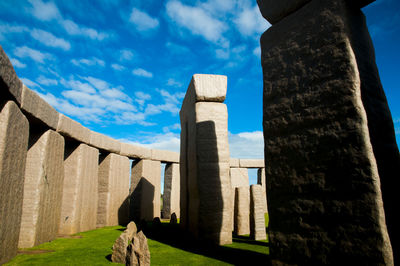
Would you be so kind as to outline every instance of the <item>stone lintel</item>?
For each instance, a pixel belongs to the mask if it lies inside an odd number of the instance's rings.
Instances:
[[[264,160],[265,159],[239,159],[239,164],[240,168],[263,168],[265,167]]]
[[[239,160],[238,158],[230,158],[230,167],[233,168],[238,168],[240,167]]]
[[[112,138],[97,132],[91,131],[90,134],[90,145],[95,147],[101,150],[104,150],[113,153],[119,153],[121,149],[121,145],[120,142]]]
[[[120,155],[130,157],[128,158],[141,159],[150,159],[151,157],[151,149],[139,146],[126,143],[121,143]]]
[[[59,118],[57,128],[57,132],[65,136],[73,138],[81,142],[88,144],[90,144],[90,130],[74,120],[62,114],[59,114]]]
[[[174,152],[165,150],[161,150],[153,149],[151,151],[151,160],[165,162],[175,163],[179,163],[179,153]]]
[[[8,57],[4,51],[1,45],[0,46],[0,84],[1,90],[8,90],[12,96],[16,99],[17,103],[19,104],[21,103],[22,93],[22,83],[15,72],[15,71]],[[2,88],[4,83],[5,87],[6,88]],[[0,93],[3,94],[3,92]]]

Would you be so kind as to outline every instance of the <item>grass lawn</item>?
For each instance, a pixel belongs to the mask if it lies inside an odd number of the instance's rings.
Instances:
[[[220,246],[205,245],[194,240],[183,234],[178,225],[172,225],[168,223],[163,223],[156,226],[149,222],[143,230],[148,239],[152,265],[246,265],[267,264],[269,250],[268,245],[268,241],[253,241],[247,236],[234,236],[232,244]],[[125,227],[117,226],[115,227],[107,227],[77,234],[72,238],[59,238],[51,242],[40,245],[30,249],[23,249],[22,252],[35,253],[33,254],[19,254],[15,258],[5,265],[109,265],[112,251],[112,246],[115,240],[123,231]],[[46,250],[52,252],[42,253],[37,253],[41,250]],[[268,217],[266,216],[266,225],[268,222]]]

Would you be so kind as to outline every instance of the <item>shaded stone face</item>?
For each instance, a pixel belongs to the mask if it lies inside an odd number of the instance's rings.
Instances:
[[[28,143],[29,129],[29,125],[27,120],[14,102],[10,101],[1,107],[0,118],[0,218],[0,264],[4,263],[16,255],[17,251],[21,220],[24,189],[24,181],[26,154]]]
[[[238,235],[245,235],[250,234],[250,200],[249,202],[250,196],[250,189],[249,185],[244,187],[236,187],[235,190],[235,195],[234,218],[234,233]]]
[[[261,185],[251,185],[250,188],[250,236],[255,240],[266,240],[266,234],[264,204],[264,199],[263,201],[264,196],[263,191]]]
[[[14,69],[8,57],[1,46],[0,47],[0,90],[3,95],[7,95],[7,91],[15,98],[16,102],[20,104],[21,102],[23,85],[16,74]]]
[[[393,166],[380,167],[382,161],[376,152],[384,146],[386,160],[393,165],[400,165],[394,137],[394,131],[384,94],[380,84],[373,56],[372,48],[362,12],[346,1],[327,1],[313,0],[268,29],[261,38],[262,60],[264,80],[264,118],[263,122],[265,145],[268,207],[270,220],[269,229],[271,258],[291,264],[315,265],[336,264],[377,264],[393,265],[392,251],[386,226],[394,223],[395,218],[386,220],[382,200],[389,199],[385,207],[389,211],[395,198],[394,190],[389,188],[395,177]],[[389,174],[380,178],[381,169],[391,169]],[[394,234],[392,241],[399,238]]]
[[[180,217],[180,183],[179,164],[174,163],[172,164],[167,164],[165,169],[164,180],[163,208],[162,213],[163,218],[167,218],[167,219],[171,218],[171,214],[175,213],[175,218]]]

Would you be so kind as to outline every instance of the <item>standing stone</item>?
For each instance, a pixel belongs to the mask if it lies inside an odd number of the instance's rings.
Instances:
[[[251,185],[250,190],[250,236],[255,240],[266,240],[266,232],[264,210],[263,200],[264,196],[262,188],[260,185]]]
[[[80,144],[77,146],[72,143],[67,142],[65,147],[64,168],[64,182],[62,206],[59,233],[64,234],[73,234],[79,232],[91,230],[96,228],[98,182],[98,171],[99,151],[95,148],[89,146],[85,144]]]
[[[127,249],[129,244],[129,241],[133,238],[129,238],[128,234],[127,232],[123,232],[117,239],[114,244],[112,248],[113,252],[112,251],[112,256],[111,258],[112,262],[116,263],[120,263],[125,264],[126,262],[127,253]]]
[[[176,217],[180,218],[180,183],[179,164],[175,163],[171,163],[166,165],[164,177],[164,186],[163,203],[163,207],[162,214],[163,218],[169,219],[174,212]]]
[[[64,172],[63,164],[64,158],[64,138],[59,134],[52,130],[48,130],[44,133],[31,130],[26,162],[24,192],[23,209],[21,221],[21,227],[18,246],[21,248],[28,248],[55,239],[58,232],[61,209],[63,188]]]
[[[220,245],[232,243],[232,224],[233,198],[229,171],[230,163],[227,124],[227,106],[222,103],[225,98],[227,86],[227,80],[225,76],[211,75],[197,75],[193,76],[180,111],[181,127],[181,144],[180,163],[181,185],[181,225],[195,237],[204,239]]]
[[[237,235],[245,235],[250,234],[250,200],[249,202],[250,196],[250,190],[249,186],[245,187],[236,187],[235,190],[235,194],[234,217],[234,233]]]
[[[130,197],[130,212],[131,220],[138,222],[142,220],[148,221],[152,221],[155,217],[159,217],[161,212],[160,208],[161,186],[161,162],[149,160],[139,160],[141,161],[134,162],[132,166]]]
[[[142,231],[140,231],[133,237],[132,242],[129,247],[128,249],[127,264],[125,265],[136,266],[150,266],[150,252],[148,248],[147,238],[145,236]]]
[[[393,265],[392,243],[395,261],[400,252],[397,208],[398,196],[397,187],[394,183],[398,176],[400,163],[399,152],[396,144],[393,123],[375,63],[373,47],[366,27],[365,18],[359,8],[368,1],[331,1],[313,0],[298,9],[293,10],[265,32],[261,38],[262,60],[264,80],[264,111],[263,123],[264,131],[269,213],[270,254],[273,260],[290,264],[313,265],[338,265],[342,264],[373,265]],[[277,4],[281,1],[265,1]]]
[[[230,174],[232,190],[232,197],[233,207],[235,211],[236,206],[235,203],[236,205],[235,196],[236,198],[235,188],[240,187],[247,187],[249,190],[249,184],[248,169],[246,168],[230,168]],[[234,210],[232,213],[232,222],[233,220],[232,227],[232,231],[234,231],[236,225],[235,224],[236,221],[235,216],[235,212]],[[249,212],[250,205],[249,203],[247,207],[248,209]],[[248,202],[250,202],[250,198],[249,197]],[[248,192],[248,196],[250,197],[250,195]],[[232,159],[231,161],[230,165],[232,163]]]
[[[98,227],[121,225],[126,225],[129,220],[129,205],[127,205],[129,193],[129,179],[130,163],[129,158],[112,153],[100,159],[101,161],[99,165],[98,192],[97,226]]]
[[[257,184],[261,185],[263,190],[265,202],[264,204],[265,208],[265,213],[269,212],[268,211],[267,201],[266,188],[266,181],[265,168],[259,168],[257,171]]]
[[[18,242],[20,230],[22,209],[24,189],[24,181],[26,154],[28,144],[29,128],[29,123],[16,104],[9,100],[5,105],[1,107],[0,118],[0,264],[5,263],[17,254]],[[0,53],[3,51],[0,48]]]

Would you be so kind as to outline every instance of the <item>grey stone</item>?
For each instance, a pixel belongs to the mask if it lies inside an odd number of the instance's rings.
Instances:
[[[165,150],[160,150],[152,149],[151,152],[151,160],[164,162],[171,163],[179,163],[179,153],[174,152]]]
[[[225,100],[227,89],[227,77],[222,75],[195,74],[192,78],[191,82],[188,88],[185,98],[190,98],[190,101],[199,102],[222,102]]]
[[[57,132],[58,132],[64,136],[70,137],[86,144],[90,144],[90,139],[91,131],[87,128],[83,126],[79,123],[66,116],[62,114],[59,114],[59,118],[57,128]]]
[[[177,224],[178,220],[177,215],[174,213],[171,214],[170,223],[173,224]]]
[[[248,169],[246,168],[231,168],[230,171],[230,175],[232,188],[241,187],[249,187],[249,182]]]
[[[230,167],[233,168],[237,168],[241,167],[239,165],[239,159],[235,158],[230,158]]]
[[[9,100],[1,109],[0,116],[0,218],[0,264],[5,263],[17,254],[18,241],[20,229],[21,221],[23,199],[25,166],[29,132],[29,123],[16,104]],[[3,51],[0,48],[0,55],[1,61]],[[1,62],[1,72],[4,64]]]
[[[269,212],[268,211],[267,200],[266,192],[267,194],[266,187],[266,181],[265,168],[259,168],[257,172],[257,184],[261,185],[263,190],[265,202],[264,204],[265,208],[265,213]]]
[[[121,147],[121,143],[118,141],[112,138],[96,132],[92,131],[90,133],[90,145],[95,147],[101,150],[112,153],[120,153]]]
[[[260,185],[251,185],[250,188],[250,236],[255,240],[265,240],[266,238],[265,215],[263,201],[264,196],[262,188]]]
[[[127,253],[127,249],[129,244],[130,239],[132,239],[133,238],[129,238],[128,233],[124,232],[117,238],[112,248],[113,251],[112,254],[111,258],[112,262],[116,263],[120,263],[125,264],[126,262]]]
[[[14,97],[18,104],[22,103],[21,102],[22,94],[22,87],[23,85],[16,74],[14,69],[8,57],[4,51],[1,45],[0,46],[0,83],[1,91],[5,90],[7,91]],[[2,95],[6,95],[6,93],[2,92]]]
[[[167,219],[170,218],[172,213],[175,213],[175,216],[180,217],[180,179],[179,164],[175,163],[171,163],[166,165],[165,169],[164,178],[164,185],[163,202],[162,217]]]
[[[25,175],[23,209],[21,221],[21,226],[18,246],[21,248],[28,248],[55,239],[57,235],[59,227],[59,221],[61,213],[62,196],[64,175],[63,163],[64,159],[64,138],[59,134],[52,130],[48,130],[44,133],[40,132],[36,133],[31,130],[30,134],[29,147],[27,154]]]
[[[376,67],[372,45],[366,26],[364,16],[360,10],[349,7],[345,1],[326,1],[314,0],[267,30],[261,38],[262,60],[264,80],[264,114],[263,125],[264,131],[268,198],[270,250],[272,259],[289,263],[308,265],[356,264],[393,265],[392,244],[395,258],[399,251],[399,218],[395,217],[398,194],[394,183],[399,172],[399,152],[396,144],[393,124]]]
[[[263,159],[239,159],[239,167],[244,168],[261,168],[265,167],[265,164]]]
[[[235,195],[234,218],[234,233],[238,235],[245,235],[250,234],[250,189],[249,185],[244,187],[235,187]]]
[[[135,223],[136,222],[131,221],[127,226],[126,230],[123,232],[126,232],[128,235],[131,240],[132,238],[137,232],[137,227]]]
[[[141,266],[149,266],[150,264],[150,252],[148,248],[147,238],[145,236],[141,230],[138,234],[133,237],[132,242],[129,247],[128,250],[127,265],[134,266],[138,265]]]
[[[126,143],[121,143],[120,155],[130,157],[128,158],[141,159],[151,159],[151,149]]]

